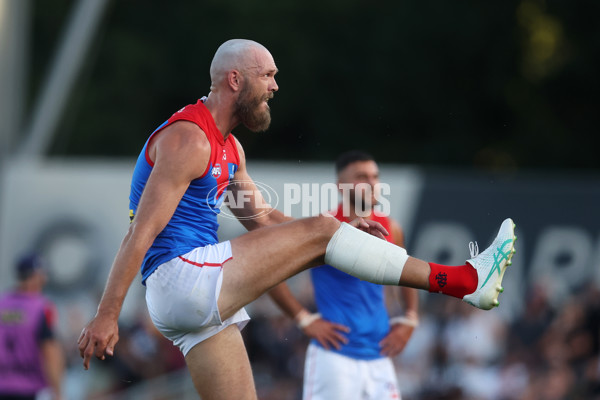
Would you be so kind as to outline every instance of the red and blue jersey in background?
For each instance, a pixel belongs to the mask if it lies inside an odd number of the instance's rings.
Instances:
[[[385,306],[383,286],[358,279],[329,265],[325,265],[311,269],[311,276],[318,310],[324,319],[350,327],[350,333],[343,333],[348,339],[348,344],[342,344],[338,351],[334,347],[330,350],[355,359],[368,360],[382,358],[379,342],[388,334],[390,328],[388,312]],[[387,217],[374,213],[371,219],[382,224],[390,234],[386,238],[388,242],[393,242],[390,225],[390,221]],[[334,216],[342,222],[350,222],[343,215],[341,203]],[[313,339],[312,343],[322,347],[319,342]]]
[[[146,254],[142,266],[142,283],[160,265],[176,257],[187,253],[196,248],[218,243],[217,231],[219,226],[217,220],[227,187],[239,167],[239,156],[235,139],[230,133],[226,140],[217,127],[212,116],[201,99],[197,103],[188,105],[177,112],[155,130],[145,144],[138,158],[132,177],[130,197],[130,218],[134,217],[143,191],[154,164],[148,155],[148,143],[166,127],[177,121],[188,121],[196,124],[203,130],[210,143],[211,151],[209,163],[203,174],[191,182],[167,225],[157,237]]]

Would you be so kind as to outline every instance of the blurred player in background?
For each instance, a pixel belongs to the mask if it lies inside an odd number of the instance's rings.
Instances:
[[[387,287],[387,295],[402,295],[405,310],[404,315],[389,319],[384,296],[384,287],[358,279],[328,265],[310,269],[318,312],[313,315],[305,309],[292,294],[285,282],[272,289],[269,294],[282,310],[295,321],[303,332],[312,339],[307,351],[304,374],[303,398],[317,400],[366,400],[399,399],[400,395],[394,367],[391,359],[403,350],[418,323],[418,294],[416,289]],[[385,240],[404,248],[404,234],[398,223],[375,209],[377,202],[377,186],[379,182],[379,169],[373,157],[361,151],[350,151],[339,156],[336,165],[337,183],[348,187],[341,191],[343,199],[338,208],[332,213],[339,221],[348,222],[360,216],[381,223],[390,233]],[[345,216],[344,205],[349,212]]]
[[[130,198],[130,227],[118,251],[96,314],[83,330],[77,343],[86,370],[93,355],[102,360],[113,355],[118,338],[118,318],[128,289],[141,268],[148,309],[155,326],[183,352],[195,386],[202,399],[256,399],[251,367],[240,331],[249,319],[243,307],[276,285],[305,269],[327,263],[362,279],[381,284],[409,286],[448,294],[463,299],[480,308],[488,309],[496,305],[502,275],[512,256],[514,236],[512,220],[506,219],[491,248],[460,266],[440,266],[409,257],[404,249],[382,240],[389,233],[379,222],[359,218],[348,224],[326,215],[295,220],[268,206],[248,173],[244,151],[231,131],[241,123],[254,132],[266,131],[271,121],[269,101],[278,89],[275,77],[278,70],[271,54],[265,47],[253,41],[236,39],[220,45],[209,68],[212,82],[208,96],[179,110],[153,133],[145,144],[134,169]],[[228,241],[219,242],[217,215],[228,191],[229,208],[250,232]],[[442,285],[435,275],[444,274]],[[233,205],[231,199],[245,199]]]
[[[16,268],[18,283],[15,289],[0,296],[0,400],[35,399],[45,398],[57,400],[62,398],[61,386],[64,370],[64,355],[60,344],[55,335],[56,311],[54,305],[41,294],[47,280],[42,260],[36,253],[24,257],[17,263]]]

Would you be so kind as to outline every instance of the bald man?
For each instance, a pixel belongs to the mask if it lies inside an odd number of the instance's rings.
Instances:
[[[442,266],[409,257],[404,249],[382,240],[389,233],[377,222],[360,218],[346,224],[326,215],[294,220],[267,205],[247,172],[243,147],[230,132],[241,123],[254,132],[266,130],[270,123],[269,101],[278,89],[275,77],[278,70],[272,56],[265,47],[253,41],[237,39],[224,42],[216,52],[210,68],[212,84],[208,96],[178,111],[154,131],[142,149],[133,174],[130,196],[130,227],[116,255],[96,314],[83,330],[77,343],[86,370],[93,355],[102,360],[113,355],[118,338],[118,317],[127,291],[140,268],[149,312],[156,327],[183,352],[194,384],[202,399],[256,399],[256,394],[250,365],[240,332],[249,319],[243,307],[277,284],[308,268],[326,263],[361,279],[380,284],[408,286],[461,298],[479,308],[489,309],[497,305],[503,274],[514,252],[514,224],[509,218],[503,222],[497,237],[489,248],[460,266]],[[246,200],[227,205],[249,232],[230,241],[219,242],[217,236],[217,215],[228,190],[234,200],[243,195]]]

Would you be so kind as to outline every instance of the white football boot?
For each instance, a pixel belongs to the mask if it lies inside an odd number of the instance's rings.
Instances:
[[[501,284],[506,268],[512,264],[511,259],[515,252],[514,243],[517,238],[514,233],[515,223],[509,218],[504,220],[495,239],[492,243],[486,250],[479,254],[477,244],[470,243],[471,259],[466,261],[476,269],[478,277],[478,288],[472,293],[463,297],[463,301],[481,309],[488,310],[499,305],[498,298],[499,294],[504,290]]]

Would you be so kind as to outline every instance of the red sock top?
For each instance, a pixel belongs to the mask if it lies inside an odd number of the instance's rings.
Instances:
[[[433,263],[429,263],[431,269],[431,273],[429,277],[429,292],[441,293],[462,299],[465,295],[473,293],[476,290],[478,282],[477,271],[471,265],[467,264],[459,266],[447,266]]]

